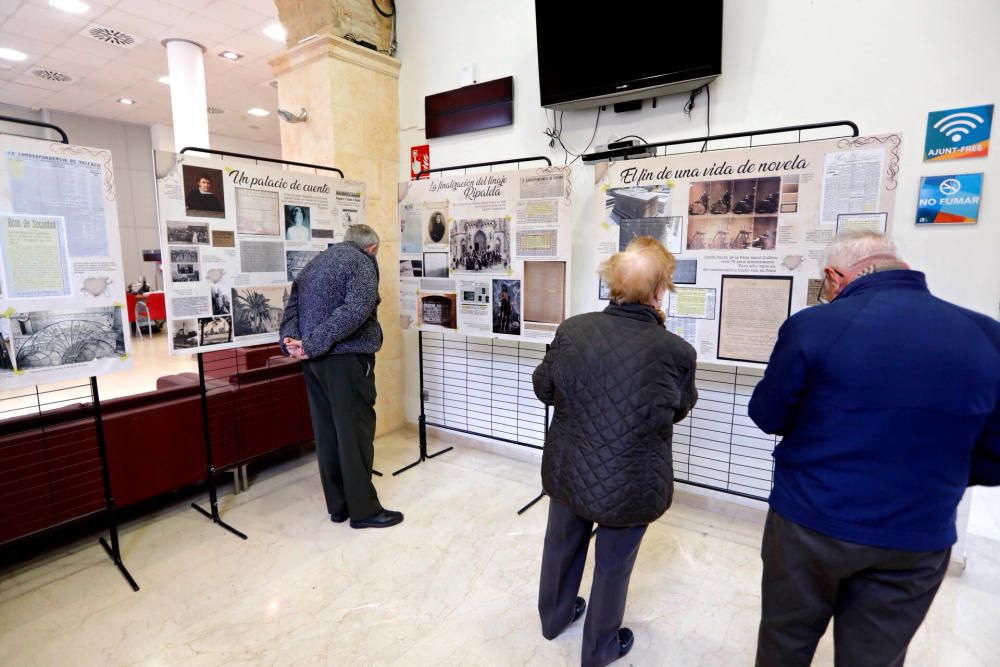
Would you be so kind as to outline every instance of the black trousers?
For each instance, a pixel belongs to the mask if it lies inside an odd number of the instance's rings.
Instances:
[[[352,520],[365,519],[383,511],[371,480],[374,456],[373,442],[376,422],[374,406],[376,397],[374,367],[376,358],[369,354],[337,354],[304,361],[302,365],[307,391],[321,480],[329,514],[339,514],[348,511]]]
[[[629,581],[641,541],[647,525],[626,528],[598,527],[596,538],[596,558],[593,582],[583,633],[582,666],[597,667],[609,664],[619,657],[620,648],[617,635],[623,619]],[[544,544],[538,603],[543,635],[549,640],[558,636],[572,621],[575,601],[578,594],[594,523],[576,515],[560,502],[550,498],[548,521]]]
[[[926,615],[947,570],[951,549],[931,552],[912,552],[879,548],[842,541],[803,527],[770,511],[766,522],[763,540],[762,616],[759,631],[756,663],[757,667],[793,667],[810,665],[818,642],[832,617],[834,621],[835,665],[839,667],[894,667],[903,665],[908,645]]]

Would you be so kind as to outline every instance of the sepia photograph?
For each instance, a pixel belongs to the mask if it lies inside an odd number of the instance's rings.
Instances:
[[[687,249],[692,250],[710,249],[715,250],[743,250],[750,247],[753,239],[753,217],[734,218],[730,217],[690,217],[688,221],[687,240]]]
[[[456,293],[434,292],[429,293],[421,291],[419,295],[419,309],[418,313],[421,324],[451,329],[456,329],[457,325]]]
[[[279,330],[285,303],[288,297],[288,286],[266,286],[262,287],[232,288],[233,317],[234,335],[238,337],[275,333]]]
[[[776,216],[758,216],[753,219],[753,240],[751,244],[752,248],[758,248],[764,250],[775,250],[776,242],[778,219]]]
[[[225,202],[223,186],[223,175],[221,170],[194,166],[182,165],[185,196],[185,207],[187,216],[198,217],[225,218]]]
[[[422,268],[423,270],[423,277],[434,278],[449,278],[448,263],[448,254],[444,252],[428,252],[423,254]]]

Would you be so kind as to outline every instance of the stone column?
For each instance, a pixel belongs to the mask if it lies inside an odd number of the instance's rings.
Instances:
[[[367,221],[378,233],[382,241],[379,253],[381,305],[378,312],[386,340],[376,362],[378,436],[398,429],[404,425],[402,337],[399,325],[399,239],[397,219],[398,139],[399,116],[397,87],[400,64],[396,59],[326,33],[316,36],[290,48],[287,53],[271,61],[278,82],[279,106],[296,114],[303,106],[309,112],[307,121],[300,123],[281,122],[282,155],[287,159],[342,168],[348,179],[366,183]]]

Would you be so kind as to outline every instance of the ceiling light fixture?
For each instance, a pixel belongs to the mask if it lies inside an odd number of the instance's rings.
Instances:
[[[263,117],[268,116],[270,112],[264,109],[255,107],[248,110],[247,113],[254,116]]]
[[[14,49],[8,48],[0,48],[0,59],[3,59],[13,61],[22,61],[26,59],[27,55]]]
[[[232,51],[224,51],[218,54],[222,58],[232,61],[236,61],[242,58],[243,56]]]
[[[117,101],[122,104],[127,105],[133,105],[136,103],[134,99],[128,98],[119,98]]]
[[[88,5],[78,0],[49,0],[48,4],[52,7],[71,14],[82,14],[87,12],[90,8]]]
[[[263,30],[263,34],[272,39],[273,40],[284,43],[286,39],[286,31],[280,23],[274,23],[269,25]]]

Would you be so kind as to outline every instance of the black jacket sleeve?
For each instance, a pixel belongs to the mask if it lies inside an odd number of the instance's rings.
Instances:
[[[696,386],[696,357],[691,359],[689,369],[684,383],[681,388],[682,392],[681,397],[681,405],[675,412],[673,420],[675,424],[683,420],[690,412],[698,401],[698,394]]]
[[[534,390],[537,398],[544,404],[552,406],[555,400],[555,388],[554,373],[555,361],[562,338],[558,330],[542,362],[536,367],[532,377]]]

